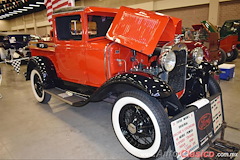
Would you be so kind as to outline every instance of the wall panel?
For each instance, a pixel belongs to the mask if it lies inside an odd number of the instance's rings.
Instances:
[[[208,9],[209,9],[208,5],[202,5],[198,6],[186,7],[182,8],[174,9],[163,10],[157,11],[171,16],[172,16],[180,18],[183,20],[183,26],[186,27],[192,27],[190,26],[194,24],[198,24],[203,20],[207,20],[208,18]]]
[[[47,20],[47,16],[46,16],[47,14],[46,10],[42,10],[44,11],[37,12],[34,14],[36,21],[39,22]]]
[[[234,1],[232,2],[226,2],[220,3],[219,14],[219,23],[218,23],[221,27],[223,23],[227,20],[236,19],[240,19],[240,1]]]
[[[81,6],[81,5],[88,6],[95,6],[108,7],[117,8],[121,6],[135,5],[136,4],[144,3],[154,1],[152,0],[123,0],[119,1],[115,0],[84,0],[84,2],[81,0],[82,1],[78,1],[77,0],[76,5]]]
[[[43,26],[45,27],[38,27],[37,30],[37,35],[42,36],[44,36],[48,34],[47,31],[47,27]]]
[[[0,20],[0,31],[9,31],[11,27],[11,23],[9,21],[5,20]]]
[[[27,31],[27,33],[31,34],[35,34],[34,29],[35,28],[28,28]]]

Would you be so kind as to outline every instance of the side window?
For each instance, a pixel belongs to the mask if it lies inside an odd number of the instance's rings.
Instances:
[[[56,20],[56,24],[57,36],[59,40],[82,40],[82,25],[80,19],[81,21],[80,15],[71,15],[73,16],[57,17]]]
[[[88,18],[88,30],[89,38],[93,38],[98,37],[105,36],[110,26],[111,25],[114,18],[114,17],[98,16],[93,15],[89,15]]]

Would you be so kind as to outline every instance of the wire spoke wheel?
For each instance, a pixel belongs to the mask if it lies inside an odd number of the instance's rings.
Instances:
[[[122,110],[120,111],[120,115],[119,119],[120,125],[122,132],[129,143],[130,143],[135,147],[141,149],[145,149],[149,148],[153,144],[155,137],[155,132],[152,121],[151,120],[148,114],[139,106],[131,104],[127,104],[129,105],[124,106]]]
[[[41,75],[37,69],[33,69],[31,72],[30,78],[31,82],[32,90],[34,95],[38,102],[42,103],[46,103],[51,99],[51,95],[50,95],[45,92],[44,93],[43,86],[43,81]]]
[[[117,137],[119,141],[126,150],[133,155],[139,158],[146,158],[157,157],[160,151],[164,152],[169,146],[170,124],[166,113],[163,107],[159,101],[147,94],[141,91],[135,90],[137,91],[127,91],[121,94],[116,101],[113,107],[112,114],[112,120],[113,128]]]
[[[42,82],[40,78],[36,73],[34,76],[33,84],[34,82],[34,87],[36,91],[36,92],[40,98],[41,97],[43,96]]]

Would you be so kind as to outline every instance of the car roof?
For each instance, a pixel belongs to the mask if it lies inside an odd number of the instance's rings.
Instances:
[[[0,32],[0,36],[4,36],[17,35],[29,35],[31,34],[19,32]]]
[[[237,19],[233,20],[227,20],[223,23],[232,22],[240,22],[240,19]]]

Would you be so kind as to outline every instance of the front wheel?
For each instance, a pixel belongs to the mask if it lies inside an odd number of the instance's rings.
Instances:
[[[42,77],[40,73],[37,69],[33,69],[31,72],[30,79],[33,93],[38,102],[43,103],[47,103],[51,99],[51,95],[47,94],[49,93],[44,92],[42,85],[43,82]]]
[[[213,76],[209,76],[208,87],[209,96],[211,96],[217,94],[222,93],[219,83],[215,80]]]
[[[163,153],[167,149],[169,145],[170,126],[167,115],[162,105],[156,99],[145,93],[141,91],[128,91],[121,94],[114,104],[112,112],[112,120],[113,128],[118,139],[124,148],[130,153],[135,156],[139,158],[145,158],[158,157],[159,152]]]
[[[225,63],[227,58],[227,57],[226,53],[223,49],[219,48],[220,52],[219,50],[220,54],[220,59],[218,63],[219,65]]]

